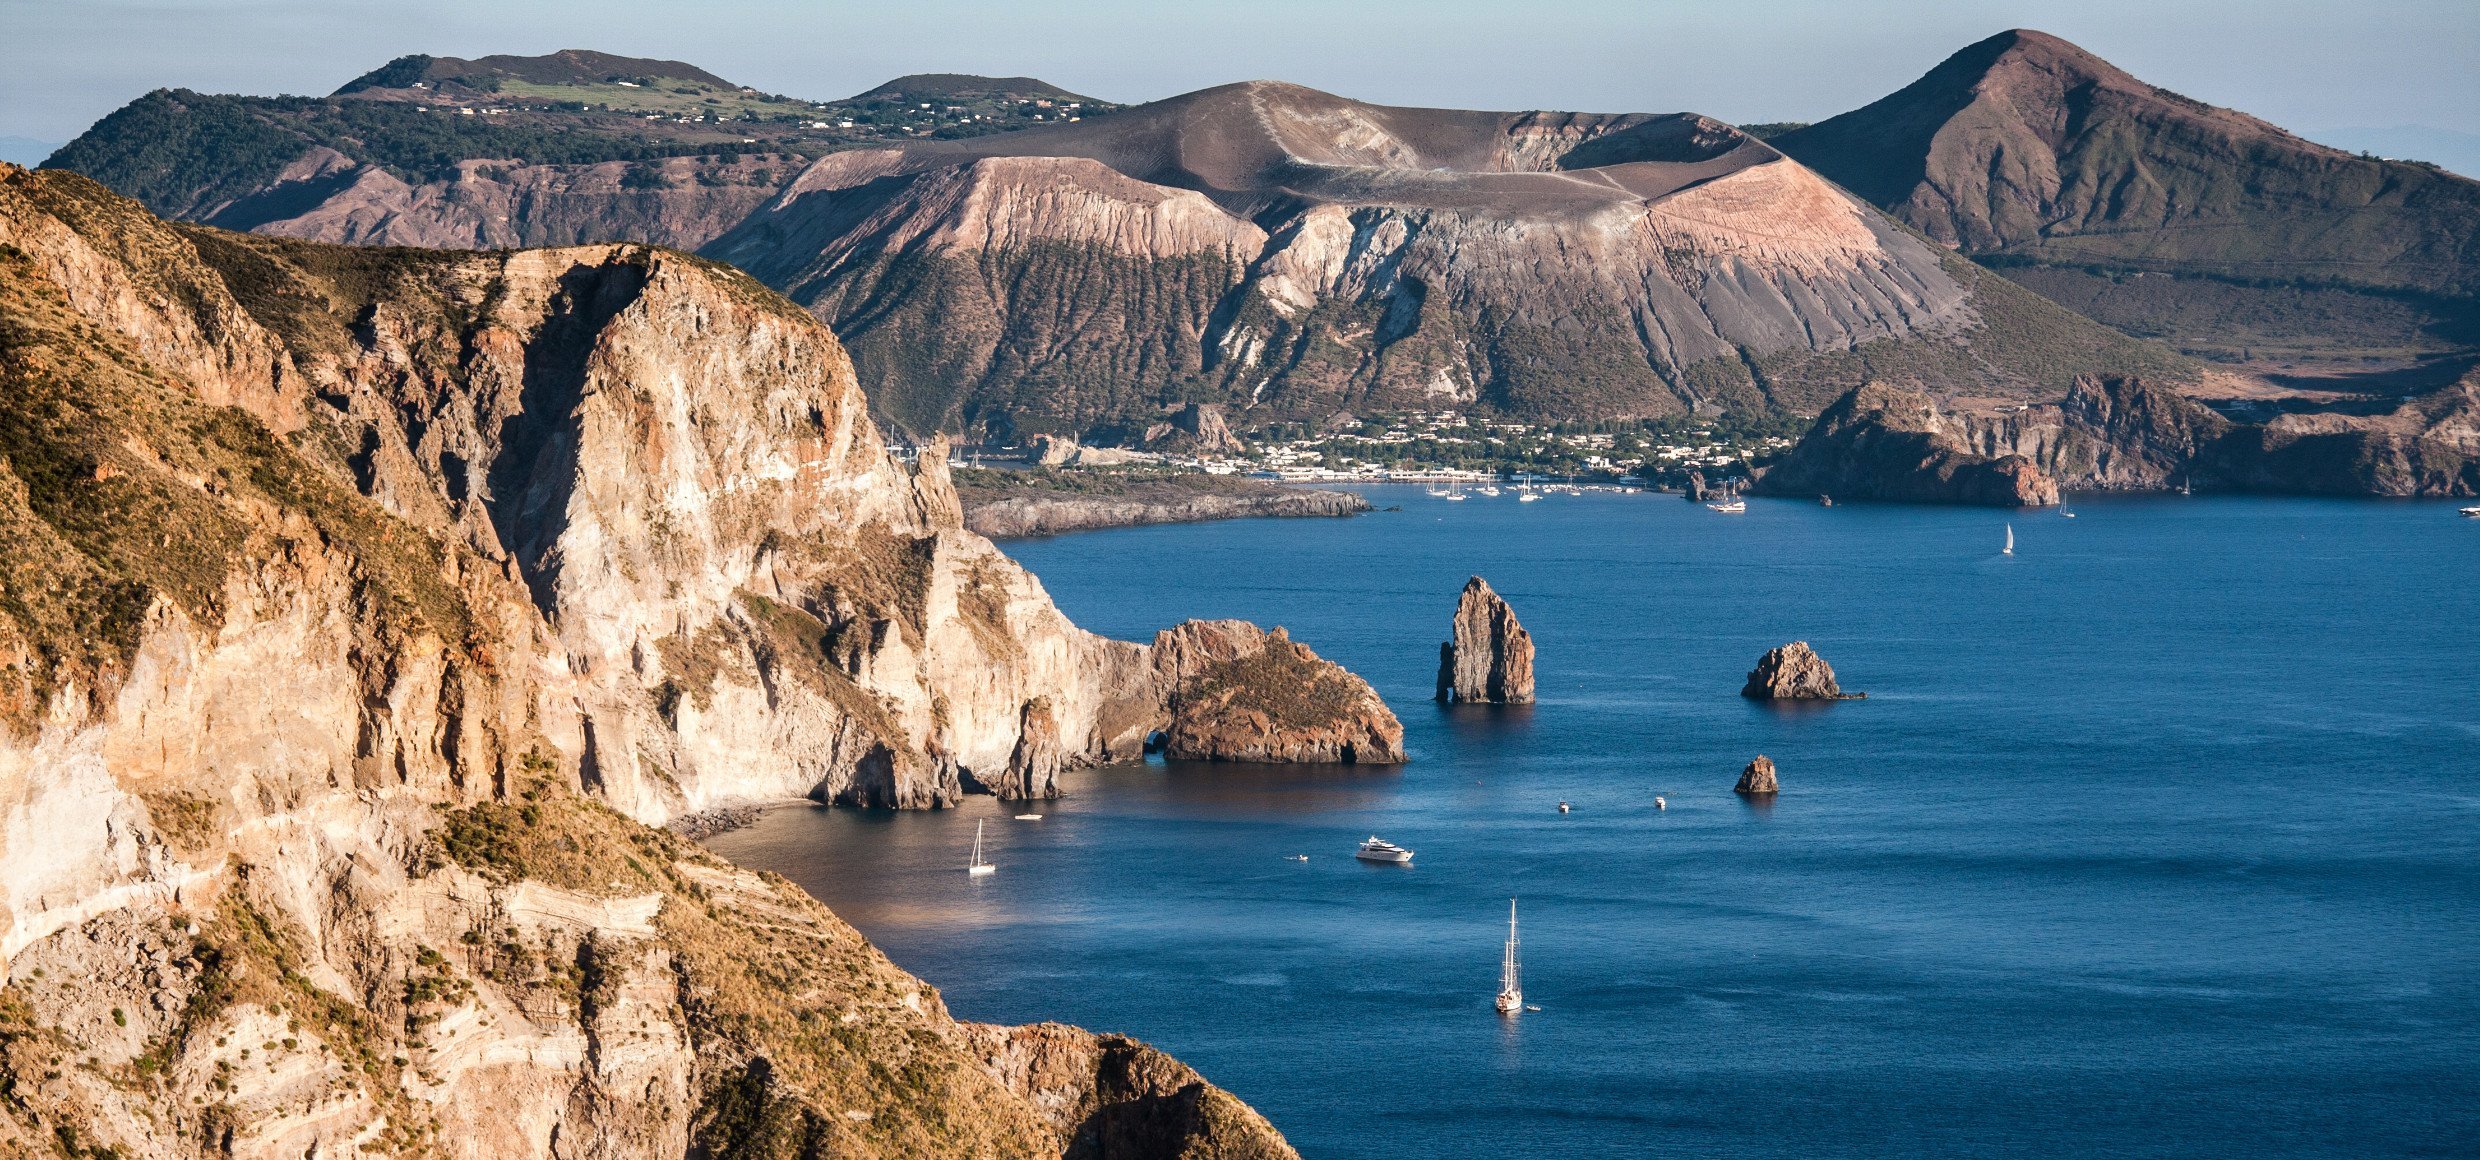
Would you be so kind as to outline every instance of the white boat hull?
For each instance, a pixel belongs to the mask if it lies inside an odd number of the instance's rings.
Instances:
[[[986,865],[976,865],[968,867],[968,874],[975,877],[989,875],[995,872],[995,865]]]
[[[1495,1004],[1497,1011],[1503,1014],[1515,1014],[1524,1009],[1521,993],[1501,993],[1496,999]]]
[[[1408,851],[1358,851],[1354,856],[1360,860],[1383,863],[1409,863],[1414,855]]]

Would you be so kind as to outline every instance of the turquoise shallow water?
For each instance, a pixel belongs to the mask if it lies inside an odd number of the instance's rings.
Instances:
[[[834,906],[969,1019],[1066,1021],[1134,1034],[1176,1053],[1268,1114],[1312,1159],[1594,1154],[1708,1156],[2470,1156],[2480,1131],[2480,532],[2447,504],[2234,499],[2085,499],[2079,517],[1754,500],[1746,517],[1721,517],[1667,495],[1442,501],[1398,487],[1371,496],[1408,510],[1340,521],[1262,521],[1114,531],[1008,545],[1082,625],[1134,639],[1188,615],[1275,622],[1371,679],[1404,718],[1413,762],[1399,770],[1133,766],[1080,774],[1042,822],[1014,822],[986,798],[944,815],[788,809],[712,842],[727,857],[787,874]],[[1476,571],[1509,597],[1540,645],[1541,704],[1528,711],[1443,710],[1426,700],[1455,591]],[[1784,713],[1734,695],[1764,648],[1807,638],[1870,700]],[[1523,897],[1529,1015],[1504,1021],[1489,1012],[1508,896]],[[1760,752],[1781,765],[1781,800],[1756,809],[1728,792],[1740,766]],[[1349,852],[1369,832],[1417,849],[1412,869],[1361,866]],[[957,870],[976,820],[988,820],[997,875],[972,881]],[[1996,552],[2011,520],[2019,555]]]

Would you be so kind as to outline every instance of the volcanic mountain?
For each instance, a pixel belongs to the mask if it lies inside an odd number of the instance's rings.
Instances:
[[[2470,302],[2480,291],[2480,184],[2430,165],[2356,155],[2309,142],[2266,122],[2147,84],[2057,36],[2016,29],[1967,47],[1904,88],[1868,106],[1771,139],[1771,144],[1939,241],[2006,268],[2027,283],[2135,332],[2169,336],[2202,353],[2418,354],[2480,343]]]
[[[1381,107],[1279,82],[1251,82],[1204,90],[1088,121],[966,141],[928,141],[838,153],[812,164],[775,201],[702,251],[746,268],[831,323],[852,348],[880,412],[906,428],[1089,431],[1145,420],[1187,401],[1231,403],[1246,422],[1323,417],[1339,409],[1481,406],[1549,418],[1652,416],[1696,408],[1812,410],[1865,378],[1891,374],[1949,393],[2054,397],[2079,366],[2149,363],[2176,377],[2185,368],[1955,259],[1756,139],[1696,114],[1508,113]]]
[[[350,81],[329,97],[255,97],[157,90],[110,114],[53,156],[51,166],[84,172],[163,215],[241,230],[335,242],[473,249],[631,241],[694,249],[768,202],[807,163],[834,150],[892,140],[965,137],[1106,112],[1112,108],[1029,78],[905,77],[844,101],[820,102],[760,92],[687,64],[574,49],[537,57],[402,57]]]

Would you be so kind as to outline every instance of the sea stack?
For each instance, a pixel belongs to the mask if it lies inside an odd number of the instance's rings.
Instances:
[[[1767,756],[1759,755],[1745,767],[1735,787],[1735,793],[1750,795],[1778,793],[1778,786],[1775,764]]]
[[[1749,674],[1741,693],[1744,697],[1760,700],[1833,700],[1865,698],[1866,693],[1846,693],[1840,689],[1833,669],[1803,641],[1795,641],[1768,651]]]
[[[1452,626],[1452,639],[1442,643],[1435,698],[1442,702],[1528,704],[1534,701],[1533,643],[1505,600],[1496,594],[1482,577],[1475,575],[1463,588]]]

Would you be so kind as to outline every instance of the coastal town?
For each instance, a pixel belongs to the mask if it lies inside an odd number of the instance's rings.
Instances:
[[[1797,438],[1798,423],[1760,418],[1710,417],[1552,424],[1442,410],[1337,417],[1321,424],[1279,424],[1243,434],[1229,429],[1217,408],[1206,407],[1183,425],[1164,425],[1129,447],[1086,446],[1061,437],[1039,436],[1022,446],[986,446],[963,453],[970,464],[987,465],[1022,460],[1054,469],[1188,471],[1286,482],[1351,483],[1484,481],[1533,477],[1601,485],[1682,487],[1694,473],[1712,482],[1745,476],[1750,466],[1788,449]]]

